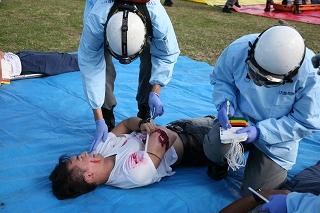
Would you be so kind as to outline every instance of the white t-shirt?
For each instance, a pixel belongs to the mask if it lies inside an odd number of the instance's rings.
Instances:
[[[11,77],[18,75],[20,75],[22,70],[21,62],[19,57],[15,54],[11,52],[5,52],[4,55],[4,60],[9,61],[11,64],[11,71],[10,76],[13,76]]]
[[[96,149],[92,154],[101,153],[105,157],[116,155],[115,165],[110,175],[108,180],[105,184],[120,188],[126,189],[144,186],[160,181],[162,177],[173,175],[175,173],[170,166],[178,159],[175,149],[172,147],[167,150],[158,168],[156,169],[148,154],[144,153],[145,144],[141,141],[147,137],[140,133],[130,134],[126,134],[121,137],[116,137],[113,133],[109,132],[107,141],[99,143]]]

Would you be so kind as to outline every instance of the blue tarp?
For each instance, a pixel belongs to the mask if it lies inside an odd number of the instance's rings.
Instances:
[[[140,188],[125,190],[102,185],[92,192],[74,199],[58,201],[51,192],[51,184],[48,177],[57,162],[60,155],[65,153],[78,154],[89,149],[95,132],[95,125],[92,112],[84,97],[80,72],[72,72],[54,76],[40,78],[12,81],[10,85],[3,85],[0,90],[0,212],[115,212],[128,212],[132,213],[155,212],[167,213],[176,212],[182,213],[217,212],[230,203],[240,197],[240,188],[243,169],[234,172],[230,170],[226,179],[219,181],[213,181],[206,175],[206,167],[188,168],[177,168],[174,176],[164,178],[158,183]],[[206,63],[195,61],[187,57],[180,56],[174,70],[173,78],[167,86],[162,89],[161,98],[165,106],[165,114],[154,121],[162,125],[176,119],[198,117],[217,113],[212,101],[212,91],[213,87],[209,82],[209,76],[213,67]],[[137,87],[139,58],[130,65],[122,65],[116,62],[117,76],[115,91],[118,103],[115,109],[116,124],[123,119],[137,114],[137,105],[135,98]],[[296,165],[289,172],[289,178],[304,168],[315,164],[319,159],[319,150],[320,134],[314,134],[302,140]]]

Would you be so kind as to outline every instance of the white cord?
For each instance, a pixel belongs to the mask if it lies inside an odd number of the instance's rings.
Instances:
[[[234,172],[235,170],[245,166],[245,162],[244,149],[241,143],[233,140],[232,144],[231,142],[230,145],[230,149],[225,155],[225,159],[226,157],[229,166]]]
[[[143,158],[145,158],[145,156],[147,153],[147,148],[149,140],[149,134],[147,134],[147,136],[145,146],[145,151],[143,155]]]

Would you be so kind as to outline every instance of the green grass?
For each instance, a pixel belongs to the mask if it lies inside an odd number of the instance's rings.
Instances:
[[[85,0],[74,0],[70,1],[62,0],[3,0],[0,4],[0,21],[1,25],[0,36],[0,50],[15,52],[22,50],[49,51],[57,51],[64,52],[77,51],[82,29],[82,22]],[[240,36],[250,33],[258,33],[270,26],[277,24],[277,20],[275,19],[261,17],[238,13],[227,14],[221,12],[221,8],[214,6],[182,0],[174,0],[174,6],[166,8],[175,29],[181,51],[181,55],[187,56],[196,60],[206,62],[213,65],[225,47]],[[320,51],[320,25],[315,25],[311,24],[287,21],[288,23],[295,26],[300,32],[305,39],[308,47],[318,54]]]

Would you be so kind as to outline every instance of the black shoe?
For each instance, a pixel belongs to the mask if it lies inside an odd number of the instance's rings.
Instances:
[[[103,117],[107,126],[108,126],[108,132],[110,132],[115,126],[115,119],[113,111],[113,109],[111,110],[107,110],[109,109],[102,108],[102,111]]]
[[[228,6],[224,6],[224,8],[222,10],[223,12],[228,13],[232,13],[230,9],[229,10]]]
[[[241,6],[238,1],[239,0],[237,0],[234,5],[239,8],[241,8]]]
[[[146,119],[151,118],[150,114],[150,110],[149,106],[147,107],[142,105],[138,105],[139,112],[137,113],[137,117],[141,118],[142,119]]]
[[[208,168],[207,172],[209,177],[215,180],[220,180],[224,179],[227,174],[228,169],[228,165],[227,163],[223,165],[222,166],[215,163],[211,161],[208,166]]]
[[[174,4],[170,1],[166,1],[162,4],[165,6],[169,6],[170,7]]]
[[[296,10],[292,13],[295,14],[300,14],[303,13],[299,10]]]

